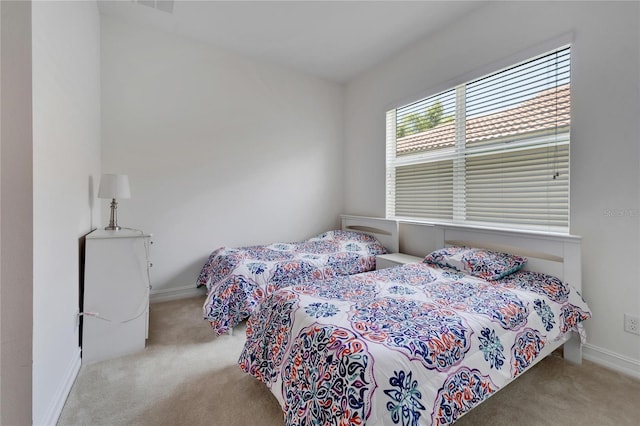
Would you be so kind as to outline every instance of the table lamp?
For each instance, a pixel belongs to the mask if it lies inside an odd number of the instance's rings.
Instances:
[[[117,223],[117,203],[116,199],[126,199],[130,198],[130,189],[127,175],[119,174],[103,174],[101,178],[98,194],[98,197],[104,199],[111,199],[110,220],[109,225],[105,227],[105,230],[120,230],[121,228]]]

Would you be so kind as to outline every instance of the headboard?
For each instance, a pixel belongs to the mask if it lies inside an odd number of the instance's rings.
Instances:
[[[389,252],[394,253],[399,252],[399,238],[398,225],[397,221],[388,219],[381,218],[346,215],[341,215],[341,225],[343,230],[353,231],[368,234],[374,236]]]
[[[422,257],[434,250],[448,246],[457,245],[463,245],[482,248],[525,256],[529,259],[525,269],[541,272],[553,275],[581,290],[581,237],[571,235],[555,234],[531,231],[496,229],[457,224],[445,224],[423,223],[407,221],[399,221],[400,245],[401,252]]]

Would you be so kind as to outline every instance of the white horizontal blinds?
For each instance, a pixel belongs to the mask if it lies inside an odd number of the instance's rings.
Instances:
[[[487,153],[479,155],[468,155],[466,159],[466,221],[471,222],[493,223],[507,225],[517,225],[528,228],[568,228],[568,201],[569,181],[568,176],[569,144],[565,143],[557,146],[546,146]],[[553,177],[556,172],[559,173],[555,179]]]
[[[551,53],[466,85],[466,125],[465,207],[466,221],[484,222],[560,231],[568,230],[569,152],[570,94],[570,50],[566,48]]]
[[[453,220],[453,162],[456,139],[456,90],[452,89],[442,93],[395,110],[395,131],[391,136],[395,137],[394,143],[395,151],[387,154],[387,160],[392,156],[397,160],[387,166],[395,171],[394,181],[387,186],[393,186],[394,197],[394,206],[387,202],[387,214],[391,217],[399,217],[448,220]],[[388,171],[388,179],[392,177]]]
[[[466,148],[518,141],[568,131],[570,116],[570,48],[564,48],[490,76],[475,81],[466,85]]]
[[[397,109],[396,120],[396,155],[401,156],[422,152],[426,152],[455,147],[455,123],[456,103],[455,88],[448,91]]]
[[[453,216],[453,160],[449,159],[396,167],[395,172],[396,176],[395,185],[395,217],[451,220]]]

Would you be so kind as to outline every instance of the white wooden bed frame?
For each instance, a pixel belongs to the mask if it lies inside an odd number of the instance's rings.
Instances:
[[[431,250],[452,246],[465,246],[481,248],[509,253],[527,257],[528,261],[524,269],[550,274],[559,278],[581,292],[581,237],[576,236],[530,232],[492,229],[457,225],[408,223],[419,236],[424,235],[430,240],[425,242],[424,247],[428,247],[422,255],[426,256]],[[582,343],[578,333],[572,331],[555,341],[548,341],[536,358],[518,377],[563,345],[563,356],[569,363],[582,364]],[[351,216],[342,216],[343,228],[361,228],[388,226],[393,229],[393,225],[382,225],[384,219],[362,218]],[[396,224],[396,232],[390,233],[399,235],[396,239],[399,248],[400,224]],[[415,252],[421,244],[412,248]],[[463,416],[472,411],[464,412]],[[398,252],[397,248],[392,252]]]

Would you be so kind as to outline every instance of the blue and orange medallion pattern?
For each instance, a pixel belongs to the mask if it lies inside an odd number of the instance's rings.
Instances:
[[[218,334],[226,333],[241,321],[247,318],[266,296],[281,288],[293,285],[308,283],[317,280],[330,279],[352,274],[357,274],[375,269],[375,255],[387,253],[383,246],[374,238],[369,235],[348,231],[328,231],[318,236],[299,243],[276,243],[268,245],[237,248],[221,248],[214,251],[209,257],[200,272],[197,282],[198,287],[207,286],[207,297],[203,307],[204,319],[209,322],[214,332]]]
[[[314,324],[301,331],[292,343],[288,358],[283,368],[282,395],[284,400],[285,420],[286,425],[363,425],[371,407],[371,399],[375,384],[372,376],[373,360],[367,349],[366,343],[351,331],[339,327]]]
[[[548,342],[556,341],[568,331],[580,330],[582,322],[590,317],[589,308],[575,289],[545,275],[536,283],[531,275],[517,277],[505,283],[500,280],[489,281],[447,268],[435,268],[423,263],[401,266],[373,272],[294,285],[276,290],[267,296],[247,322],[247,340],[239,362],[240,367],[266,384],[282,406],[286,425],[346,425],[381,424],[412,426],[423,424],[444,425],[451,424],[532,366],[547,349]]]

